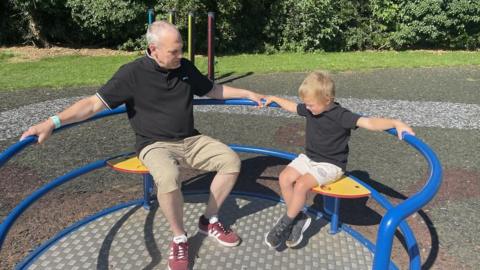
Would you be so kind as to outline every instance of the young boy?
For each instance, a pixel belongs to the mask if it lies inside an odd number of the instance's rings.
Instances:
[[[311,222],[311,218],[300,210],[305,206],[307,193],[314,187],[318,185],[324,185],[338,179],[343,175],[346,168],[349,150],[348,143],[352,129],[359,127],[371,130],[380,131],[396,127],[400,140],[404,131],[414,135],[413,130],[406,124],[398,120],[381,118],[367,118],[351,112],[334,101],[335,95],[335,84],[328,74],[317,71],[308,75],[299,88],[299,96],[304,103],[299,104],[276,96],[267,97],[265,105],[275,102],[284,109],[293,113],[297,113],[306,118],[306,154],[301,154],[294,160],[280,173],[279,181],[282,194],[288,210],[277,222],[271,230],[265,237],[265,241],[268,246],[276,248],[285,240],[288,247],[295,247],[301,243],[304,231],[308,228]]]

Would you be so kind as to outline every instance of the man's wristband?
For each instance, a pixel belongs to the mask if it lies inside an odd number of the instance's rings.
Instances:
[[[61,127],[61,123],[60,118],[56,115],[52,116],[50,118],[54,124],[55,128],[56,129],[57,129]]]

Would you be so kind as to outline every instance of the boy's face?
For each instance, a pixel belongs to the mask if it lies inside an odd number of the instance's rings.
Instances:
[[[326,98],[319,99],[313,95],[309,95],[302,98],[302,99],[306,106],[307,110],[308,110],[314,115],[318,115],[327,110],[331,103],[331,100]]]

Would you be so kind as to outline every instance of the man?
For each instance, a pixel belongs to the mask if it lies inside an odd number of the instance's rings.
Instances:
[[[240,98],[248,98],[260,104],[263,96],[247,90],[214,84],[204,76],[187,60],[182,58],[182,38],[176,27],[170,23],[159,21],[150,25],[147,31],[148,50],[146,55],[121,67],[107,83],[94,95],[79,101],[57,115],[51,117],[43,122],[31,127],[22,135],[21,139],[31,135],[37,135],[39,144],[44,142],[51,134],[55,127],[84,120],[105,109],[112,109],[122,104],[126,104],[129,121],[136,135],[136,149],[138,157],[149,170],[153,177],[157,187],[157,195],[160,207],[168,222],[174,237],[170,245],[170,253],[167,266],[172,270],[188,269],[188,244],[183,222],[183,200],[179,182],[178,160],[183,159],[194,168],[211,171],[217,171],[210,188],[211,194],[204,214],[199,218],[199,231],[212,237],[225,246],[237,246],[241,240],[233,231],[225,229],[217,216],[220,207],[232,189],[240,171],[240,161],[237,155],[226,145],[205,135],[201,135],[194,127],[192,99],[194,95],[205,96],[217,99]]]

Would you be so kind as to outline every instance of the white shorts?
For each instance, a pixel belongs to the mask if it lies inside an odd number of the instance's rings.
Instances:
[[[324,162],[317,162],[313,161],[304,154],[301,154],[288,165],[298,171],[302,175],[309,173],[316,179],[319,185],[324,185],[335,181],[342,177],[344,173],[341,168],[333,164]]]

